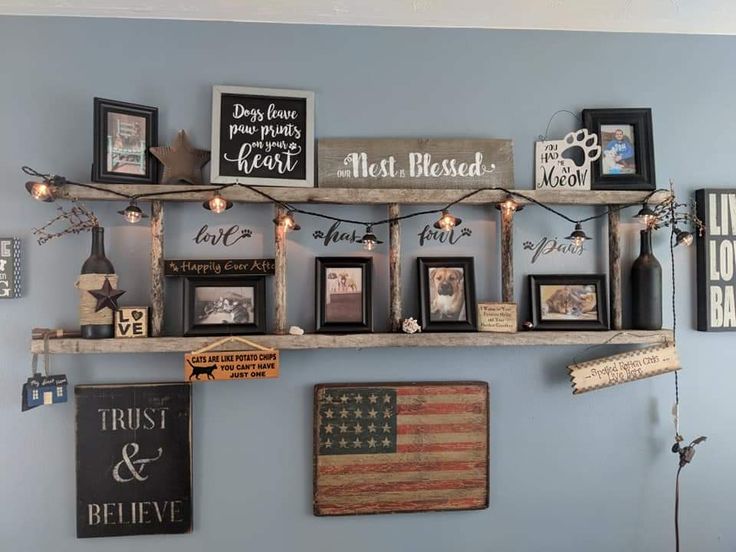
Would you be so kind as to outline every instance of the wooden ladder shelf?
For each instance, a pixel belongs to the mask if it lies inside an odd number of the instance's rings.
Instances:
[[[401,319],[400,222],[391,223],[389,229],[389,326],[392,333],[337,335],[314,334],[299,336],[287,335],[286,281],[287,241],[283,229],[275,225],[275,274],[274,279],[275,313],[274,335],[259,336],[258,341],[266,346],[282,349],[359,348],[386,347],[442,347],[632,344],[656,344],[671,338],[671,330],[650,331],[622,330],[621,264],[620,251],[620,212],[612,211],[608,217],[609,285],[612,330],[601,332],[535,331],[506,334],[473,332],[463,333],[435,333],[408,335],[399,332]],[[100,184],[94,183],[96,187],[132,195],[155,192],[182,191],[182,194],[146,197],[151,203],[151,338],[90,340],[64,338],[49,341],[49,353],[85,353],[184,352],[198,348],[211,338],[163,337],[164,305],[164,203],[174,201],[203,202],[212,194],[204,186]],[[399,216],[401,204],[448,204],[472,190],[421,189],[268,188],[268,194],[280,201],[291,203],[357,204],[386,204],[389,218]],[[646,201],[654,205],[669,198],[669,191],[658,192],[647,199],[648,192],[616,191],[593,191],[583,192],[520,190],[525,195],[546,204],[615,206]],[[513,267],[513,214],[501,215],[501,279],[502,301],[514,302]],[[82,200],[121,201],[120,197],[110,192],[67,185],[60,190],[60,198]],[[270,200],[246,188],[236,187],[222,191],[223,196],[234,202],[263,203]],[[462,203],[480,205],[496,205],[505,199],[506,192],[499,190],[485,190],[467,199]],[[31,348],[34,353],[43,352],[43,340],[33,340]],[[523,199],[517,199],[518,204],[529,203]],[[283,214],[277,205],[276,215]]]

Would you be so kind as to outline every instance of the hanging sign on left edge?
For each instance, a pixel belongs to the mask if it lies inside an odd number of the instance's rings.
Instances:
[[[574,394],[578,394],[678,370],[681,368],[675,345],[665,344],[650,347],[570,365],[568,368]]]
[[[245,379],[249,380],[278,378],[280,371],[280,352],[276,350],[240,350],[236,351],[215,351],[200,353],[186,353],[184,359],[184,380],[191,381],[224,380]]]

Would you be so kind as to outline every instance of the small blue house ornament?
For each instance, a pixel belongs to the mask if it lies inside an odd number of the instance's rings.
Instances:
[[[40,406],[67,402],[68,394],[67,396],[68,378],[64,375],[49,375],[48,336],[45,336],[44,345],[44,373],[40,374],[37,369],[38,359],[38,354],[33,354],[32,363],[32,375],[23,386],[22,391],[22,411],[24,411]]]

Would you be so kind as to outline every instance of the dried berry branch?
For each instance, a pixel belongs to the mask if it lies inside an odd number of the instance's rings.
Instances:
[[[40,228],[34,228],[32,232],[37,239],[37,244],[42,245],[52,239],[69,234],[78,234],[84,231],[89,231],[93,228],[99,226],[99,221],[94,213],[84,205],[75,203],[68,212],[62,207],[58,207],[59,214]],[[58,231],[54,231],[55,227],[62,226]]]

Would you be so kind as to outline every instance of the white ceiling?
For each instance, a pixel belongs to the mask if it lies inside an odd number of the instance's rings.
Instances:
[[[673,33],[718,34],[736,34],[736,0],[119,0],[115,4],[109,0],[0,0],[0,14],[204,20],[265,22],[311,24],[435,27],[455,27]]]

